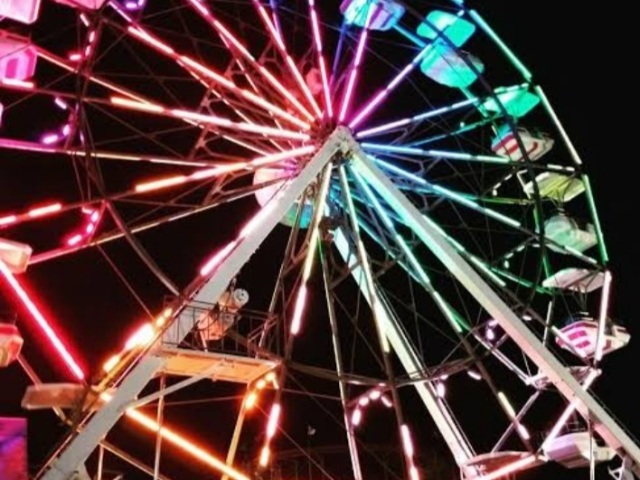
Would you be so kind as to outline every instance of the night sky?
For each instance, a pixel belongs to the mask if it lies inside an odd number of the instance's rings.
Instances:
[[[582,158],[592,181],[595,196],[612,260],[614,279],[611,316],[620,319],[633,335],[630,345],[606,358],[604,363],[605,375],[596,383],[595,392],[630,432],[640,435],[640,420],[637,398],[630,393],[638,376],[634,369],[640,364],[640,349],[636,344],[635,308],[636,270],[640,264],[632,232],[635,220],[633,171],[635,162],[633,125],[624,120],[632,114],[634,80],[631,71],[635,62],[633,57],[625,58],[627,35],[625,12],[617,11],[615,17],[600,4],[581,3],[580,8],[572,9],[556,0],[541,0],[534,2],[506,2],[502,0],[486,0],[469,3],[477,8],[534,74],[535,82],[542,85]],[[91,336],[92,298],[87,298],[85,303],[68,310],[82,315],[83,320],[72,327],[76,330],[69,335],[76,350],[81,352],[86,364],[102,360],[123,337],[120,328],[130,324],[127,318],[113,319],[113,331],[106,345],[86,345],[82,340]],[[36,464],[52,446],[61,430],[50,412],[30,414],[30,451]],[[22,414],[19,404],[26,382],[17,364],[0,373],[0,386],[0,416],[18,416]],[[83,261],[96,258],[83,255],[58,272],[67,279],[76,272],[91,273],[91,269],[83,267]],[[68,286],[56,285],[39,293],[53,306],[56,292],[73,296],[73,281]],[[535,480],[551,472],[567,478],[584,478],[588,472],[565,474],[564,469],[525,473],[524,478]],[[52,380],[55,375],[47,371],[38,343],[25,347]],[[118,279],[113,278],[97,285],[93,295],[109,295],[110,289],[117,289]],[[34,275],[30,280],[37,289],[51,281],[50,269]],[[135,303],[129,300],[116,306],[136,311]],[[160,290],[143,286],[143,295],[150,297]],[[110,321],[107,312],[95,312],[101,322]],[[150,443],[148,437],[135,434],[132,441]],[[56,314],[64,316],[65,307],[56,305]],[[124,251],[119,251],[120,260],[129,259]],[[0,189],[9,188],[0,177]],[[425,478],[437,479],[426,472]],[[0,159],[6,153],[0,149]]]

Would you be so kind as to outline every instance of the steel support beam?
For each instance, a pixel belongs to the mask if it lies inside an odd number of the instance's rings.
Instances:
[[[209,302],[220,298],[230,283],[292,206],[335,154],[341,151],[346,152],[352,139],[348,129],[339,126],[327,139],[317,152],[307,163],[296,177],[285,183],[278,197],[273,199],[263,210],[260,226],[252,230],[250,234],[240,239],[235,247],[216,269],[210,279],[199,277],[186,288],[184,296],[185,304],[191,301]],[[137,395],[158,372],[165,360],[154,356],[152,349],[129,373],[110,401],[105,404],[87,423],[84,429],[73,439],[53,462],[51,468],[42,476],[42,480],[70,480],[77,469],[87,458],[117,421]],[[165,339],[177,345],[187,336],[193,326],[191,318],[187,318],[183,315],[178,315],[168,327]]]
[[[354,156],[354,167],[385,200],[389,205],[410,227],[418,237],[439,259],[449,271],[496,321],[525,354],[537,365],[569,402],[577,400],[579,404],[578,409],[584,417],[593,419],[595,429],[609,446],[617,451],[622,457],[627,456],[636,464],[640,464],[640,448],[635,442],[589,392],[584,389],[571,373],[543,344],[526,325],[492,289],[487,283],[446,240],[433,223],[414,206],[367,156],[354,140],[350,149]]]
[[[463,466],[474,456],[473,452],[466,439],[442,401],[437,396],[435,389],[430,382],[414,383],[414,387],[449,447],[458,465]],[[418,379],[427,369],[411,341],[406,337],[405,333],[393,313],[388,310],[387,305],[383,303],[377,311],[383,329],[391,347],[398,357],[406,373],[413,379]],[[352,246],[348,242],[344,233],[341,229],[337,229],[334,236],[334,244],[351,272],[351,275],[358,285],[364,297],[368,302],[371,297],[368,290],[368,286],[364,279],[364,275]]]
[[[73,477],[109,431],[124,412],[132,399],[136,397],[148,382],[161,368],[165,360],[152,356],[146,356],[126,378],[110,400],[100,409],[62,453],[53,463],[51,467],[42,478],[46,480],[67,480]]]

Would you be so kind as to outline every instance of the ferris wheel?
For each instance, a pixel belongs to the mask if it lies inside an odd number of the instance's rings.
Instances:
[[[134,468],[154,478],[309,479],[427,478],[430,451],[444,451],[464,479],[490,480],[553,464],[592,472],[602,463],[619,479],[640,471],[640,446],[589,391],[602,373],[602,357],[628,345],[629,331],[608,313],[613,277],[587,170],[544,92],[525,65],[477,11],[456,0],[441,2],[386,0],[302,1],[256,0],[7,0],[0,2],[0,275],[20,316],[17,322],[0,324],[0,360],[3,367],[16,360],[32,381],[21,402],[25,410],[53,410],[67,430],[33,474],[43,480],[105,479]],[[45,339],[55,380],[43,382],[22,351],[22,337]],[[52,295],[25,287],[33,273]]]

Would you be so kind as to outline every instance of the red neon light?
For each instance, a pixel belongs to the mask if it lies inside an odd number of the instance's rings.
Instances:
[[[38,326],[50,341],[52,345],[64,362],[71,374],[80,381],[84,380],[85,375],[79,366],[54,330],[24,289],[5,264],[4,262],[0,261],[0,272],[14,292],[36,322]]]

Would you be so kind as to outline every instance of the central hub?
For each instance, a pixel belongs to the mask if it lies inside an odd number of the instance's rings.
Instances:
[[[311,125],[310,135],[312,140],[319,146],[323,145],[338,126],[338,121],[334,118],[322,118],[314,121]]]

